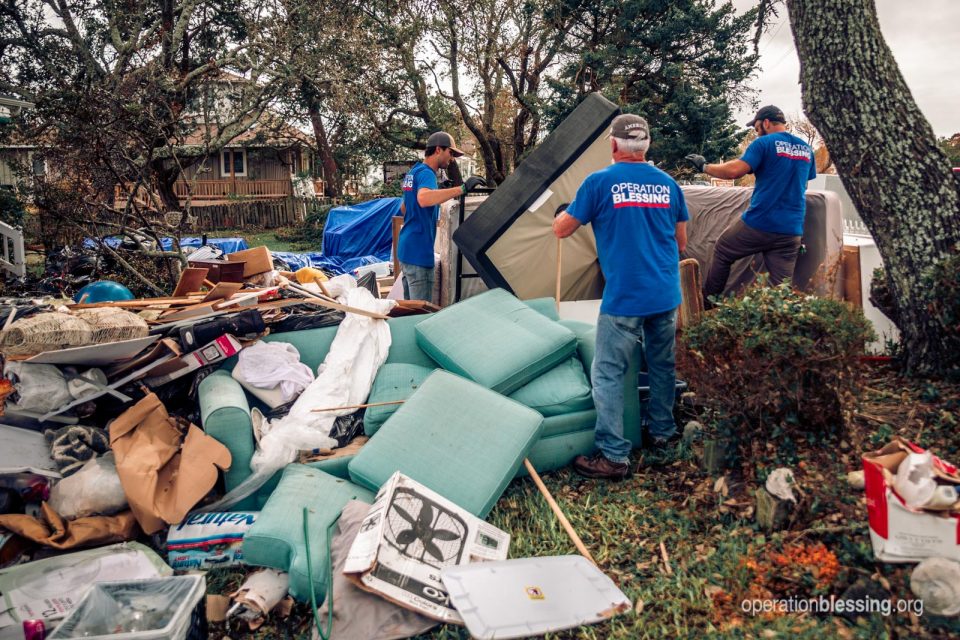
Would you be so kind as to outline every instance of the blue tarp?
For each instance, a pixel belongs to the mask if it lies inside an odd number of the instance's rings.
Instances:
[[[400,214],[400,198],[381,198],[350,206],[335,207],[329,212],[323,235],[322,260],[326,265],[312,265],[339,273],[345,273],[367,264],[389,261],[392,257],[392,217]]]
[[[244,238],[235,237],[231,238],[208,238],[208,244],[220,249],[226,254],[244,250],[249,248]],[[198,237],[183,237],[180,242],[181,248],[197,248],[201,246],[202,238]],[[121,238],[116,236],[105,238],[105,243],[112,248],[116,248],[121,242]],[[173,238],[164,236],[161,240],[163,250],[171,250],[173,245]],[[97,244],[95,240],[91,238],[84,239],[84,246],[90,248],[96,248]]]
[[[293,272],[303,267],[312,267],[336,274],[348,273],[358,268],[366,265],[384,261],[375,256],[364,256],[342,260],[338,258],[330,258],[316,252],[302,253],[296,253],[272,251],[272,257],[285,261]]]

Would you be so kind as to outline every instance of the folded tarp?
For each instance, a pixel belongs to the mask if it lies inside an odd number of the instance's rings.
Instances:
[[[400,198],[379,198],[355,205],[336,207],[330,210],[324,229],[322,251],[324,260],[333,266],[339,262],[343,272],[350,271],[364,264],[353,264],[353,260],[374,256],[373,262],[388,262],[392,256],[392,217],[400,215]]]
[[[286,263],[293,272],[304,267],[311,267],[318,268],[335,275],[352,272],[360,267],[385,261],[375,256],[368,255],[344,260],[337,258],[331,258],[316,252],[298,253],[272,251],[273,258],[279,259]]]

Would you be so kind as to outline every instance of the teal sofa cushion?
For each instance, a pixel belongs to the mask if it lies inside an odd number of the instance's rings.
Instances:
[[[577,338],[574,332],[547,318],[504,290],[494,289],[446,308],[420,322],[415,328],[418,346],[445,369],[467,378],[502,394],[510,394],[573,355],[577,347]]]
[[[352,481],[375,492],[398,470],[481,518],[488,514],[520,467],[523,459],[540,434],[543,417],[535,411],[473,382],[444,371],[434,371],[416,392],[391,416],[374,437],[360,450],[349,464],[348,470]]]
[[[387,363],[380,368],[374,381],[367,402],[371,404],[407,400],[420,386],[425,379],[434,371],[436,367],[426,367],[414,364],[398,363]],[[364,431],[367,436],[373,436],[390,416],[401,406],[395,404],[368,407],[365,411],[364,418]]]
[[[313,582],[317,602],[323,602],[327,591],[327,532],[329,525],[337,519],[346,503],[354,499],[373,504],[375,495],[366,489],[308,466],[292,463],[286,467],[278,485],[262,508],[260,515],[245,536],[242,544],[244,560],[247,564],[272,568],[289,573],[289,592],[296,599],[302,601],[309,599],[311,575],[307,571],[306,547],[304,541],[303,508],[307,507]]]
[[[510,394],[511,398],[537,411],[546,417],[593,409],[592,390],[579,357],[572,357]]]

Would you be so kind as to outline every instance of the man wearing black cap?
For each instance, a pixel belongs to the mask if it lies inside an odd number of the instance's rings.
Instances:
[[[410,300],[432,300],[434,277],[434,247],[439,205],[485,184],[484,179],[473,176],[460,186],[438,190],[437,173],[440,168],[446,169],[454,158],[462,156],[463,152],[457,148],[451,135],[442,131],[431,134],[427,141],[424,161],[415,164],[403,179],[401,212],[404,216],[404,222],[398,240],[397,255],[403,274],[404,298]]]
[[[553,230],[558,238],[568,237],[584,224],[591,224],[605,284],[597,328],[595,353],[591,376],[597,417],[595,431],[596,454],[574,458],[574,470],[590,478],[622,479],[632,475],[628,459],[633,444],[623,436],[624,378],[637,342],[641,340],[649,377],[650,397],[647,405],[648,429],[652,448],[666,448],[678,439],[672,411],[675,395],[675,354],[676,308],[680,305],[679,254],[685,247],[688,215],[682,191],[670,176],[645,161],[651,135],[645,118],[631,114],[616,116],[611,125],[611,147],[614,164],[588,175],[578,190],[574,202],[554,219]]]
[[[805,212],[805,194],[807,182],[817,176],[813,150],[806,142],[786,131],[784,114],[779,108],[769,105],[761,108],[747,126],[754,128],[758,136],[739,159],[719,164],[706,164],[705,157],[693,154],[686,157],[699,171],[721,179],[736,179],[753,172],[756,180],[749,208],[741,217],[724,231],[715,245],[713,262],[703,288],[704,299],[709,305],[709,297],[723,293],[732,263],[741,258],[759,253],[763,254],[771,285],[775,286],[792,277],[801,244]]]

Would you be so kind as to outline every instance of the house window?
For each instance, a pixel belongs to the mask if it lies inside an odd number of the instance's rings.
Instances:
[[[222,151],[221,162],[221,175],[226,178],[231,176],[244,177],[247,175],[246,151],[242,149],[228,149]]]
[[[31,165],[32,163],[32,172],[33,176],[38,177],[45,176],[47,172],[45,159],[39,155],[34,154],[32,158]]]

